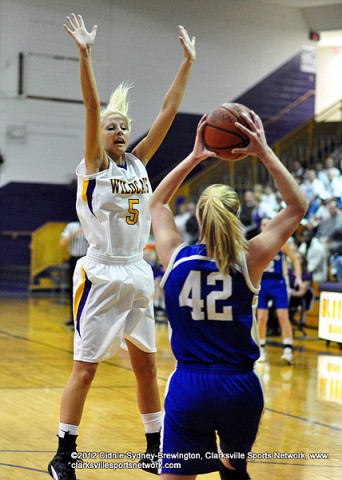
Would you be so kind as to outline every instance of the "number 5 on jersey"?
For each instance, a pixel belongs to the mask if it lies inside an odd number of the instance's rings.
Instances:
[[[129,203],[128,208],[129,215],[126,216],[126,220],[127,224],[132,225],[136,224],[138,220],[139,215],[139,211],[134,206],[139,204],[139,199],[129,199],[128,202]]]

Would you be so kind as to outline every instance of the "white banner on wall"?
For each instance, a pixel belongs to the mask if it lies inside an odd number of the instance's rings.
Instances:
[[[342,343],[342,293],[336,292],[322,291],[320,295],[319,320],[318,333],[319,338],[331,341]]]

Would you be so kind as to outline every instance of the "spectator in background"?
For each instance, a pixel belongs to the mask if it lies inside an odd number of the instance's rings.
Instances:
[[[296,160],[294,160],[292,169],[290,173],[294,176],[292,177],[303,177],[305,172],[305,169],[303,165],[300,161]]]
[[[262,218],[267,217],[272,218],[279,210],[279,205],[276,198],[276,194],[272,185],[268,183],[265,187],[261,196],[261,201],[259,205],[259,212]]]
[[[331,200],[328,205],[330,217],[319,225],[316,233],[316,237],[325,245],[330,253],[334,253],[334,249],[342,242],[342,212],[339,208],[336,200]]]
[[[259,229],[260,221],[259,204],[255,197],[255,193],[251,190],[246,190],[243,195],[243,198],[240,211],[240,220],[244,228],[244,232],[247,239],[251,238],[258,233]]]
[[[71,315],[69,320],[64,324],[69,325],[74,325],[73,310],[73,276],[76,264],[78,259],[86,255],[88,247],[88,243],[84,235],[80,222],[78,220],[73,222],[68,223],[65,228],[61,235],[60,242],[61,247],[67,247],[70,255],[69,260],[69,295],[71,310]]]
[[[300,184],[300,188],[301,188],[306,198],[309,205],[305,218],[309,220],[311,216],[315,214],[320,204],[320,199],[318,198],[326,193],[323,183],[319,180],[318,180],[316,171],[312,169],[308,169],[305,173],[304,181]]]
[[[245,227],[249,227],[250,225],[254,224],[254,216],[255,218],[254,211],[255,213],[256,203],[254,193],[252,190],[247,190],[243,193],[243,197],[241,205],[240,214],[240,219],[242,223]]]
[[[187,204],[186,203],[184,197],[180,197],[176,205],[176,214],[174,218],[176,225],[177,229],[181,236],[184,236],[186,222],[187,222],[191,215],[187,208]]]
[[[273,185],[269,183],[270,184],[265,185],[264,192],[262,196],[262,201],[270,203],[273,209],[276,210],[277,208],[276,194],[277,192],[273,186]]]
[[[329,155],[325,160],[324,163],[324,168],[320,171],[318,173],[318,179],[321,180],[324,185],[325,189],[328,189],[330,182],[329,178],[329,170],[333,171],[330,174],[334,176],[332,177],[337,177],[341,175],[341,173],[339,169],[335,166],[335,162],[332,156]]]
[[[300,185],[300,187],[305,195],[306,199],[309,204],[312,202],[325,191],[324,184],[317,177],[316,171],[313,169],[307,169],[305,173],[304,180]]]
[[[324,183],[322,176],[322,172],[324,169],[324,167],[323,162],[319,161],[316,161],[314,165],[315,165],[315,169],[316,173],[318,179],[322,181],[323,185]]]
[[[192,202],[188,205],[188,209],[190,213],[190,216],[186,223],[183,237],[186,242],[190,245],[197,243],[199,236],[199,227],[197,218],[196,213],[196,204]]]
[[[255,195],[255,196],[258,200],[260,202],[264,193],[264,188],[262,184],[258,183],[255,183],[253,187],[253,191]]]
[[[299,253],[305,255],[307,262],[307,270],[311,275],[313,283],[319,283],[327,281],[328,273],[328,254],[327,250],[325,246],[319,239],[315,237],[314,231],[306,229],[302,234],[302,242],[298,249]]]
[[[330,168],[327,172],[327,182],[326,189],[329,194],[331,197],[340,198],[342,195],[342,177],[339,173],[335,173],[339,171],[338,170],[334,168]]]
[[[341,243],[337,248],[333,255],[332,255],[330,260],[331,262],[331,273],[336,276],[337,282],[342,283],[342,241]]]
[[[319,225],[330,217],[328,206],[331,199],[330,195],[326,192],[322,192],[318,198],[319,202],[319,205],[316,211],[309,216],[307,215],[308,220],[307,227],[309,229],[316,229]]]

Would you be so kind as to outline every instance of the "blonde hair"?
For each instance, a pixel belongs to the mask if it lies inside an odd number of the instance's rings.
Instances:
[[[101,111],[101,119],[102,121],[112,115],[117,114],[121,115],[126,121],[129,129],[130,129],[132,119],[128,115],[128,106],[129,108],[128,93],[133,86],[134,85],[122,82],[112,93],[110,97],[109,103],[105,109]]]
[[[207,246],[207,252],[210,257],[214,258],[221,273],[227,274],[230,266],[234,268],[239,262],[242,253],[247,250],[247,241],[244,236],[241,222],[237,216],[240,208],[240,202],[237,194],[231,187],[220,184],[215,184],[206,188],[203,192],[197,204],[197,216],[201,226],[200,241],[204,240]]]

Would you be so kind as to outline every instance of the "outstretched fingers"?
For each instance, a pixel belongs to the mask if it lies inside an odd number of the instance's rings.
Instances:
[[[247,122],[249,129],[244,125],[238,122],[234,124],[240,129],[247,133],[250,131],[252,132],[256,131],[257,128],[260,128],[260,122],[262,126],[262,124],[260,118],[254,111],[250,110],[250,114],[243,112],[241,115],[243,118],[245,122]]]
[[[178,26],[179,32],[179,38],[186,54],[194,61],[196,57],[195,43],[196,39],[194,35],[191,40],[186,29],[182,26],[180,25]]]
[[[197,128],[194,146],[193,151],[194,156],[200,161],[201,161],[209,157],[218,157],[215,153],[208,150],[205,145],[204,138],[204,131],[206,127],[206,124],[207,114],[206,114],[201,117],[201,118],[197,126]]]
[[[77,19],[80,27],[85,28],[85,26],[83,18],[81,15],[77,15]]]
[[[79,28],[79,22],[75,14],[73,12],[70,17],[68,16],[66,17],[69,23],[69,25],[73,30],[77,30],[75,29]]]
[[[247,135],[250,141],[248,145],[244,148],[237,148],[232,150],[233,153],[240,154],[254,154],[258,155],[263,149],[267,147],[267,143],[264,130],[263,124],[259,116],[255,112],[251,110],[249,115],[245,113],[242,113],[244,120],[248,125],[248,127],[238,122],[235,123],[236,127],[240,130]]]
[[[96,25],[93,27],[91,32],[88,32],[85,26],[83,19],[81,15],[75,15],[73,12],[71,15],[66,17],[68,21],[69,25],[64,24],[64,28],[67,32],[74,40],[80,49],[85,49],[92,46],[95,40],[97,27]]]
[[[74,32],[80,27],[79,22],[75,14],[73,13],[72,12],[71,16],[66,16],[66,18],[68,21],[69,25],[63,24],[65,25],[63,25],[66,31],[73,37]]]

